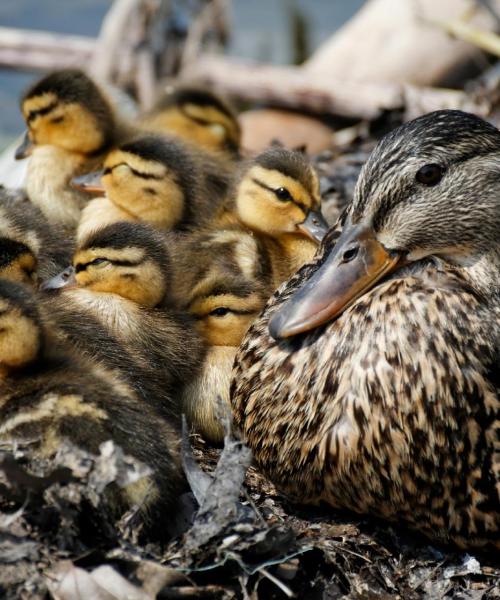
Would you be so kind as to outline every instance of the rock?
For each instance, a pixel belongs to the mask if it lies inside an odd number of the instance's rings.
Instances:
[[[304,146],[309,154],[317,153],[330,147],[333,130],[319,120],[306,115],[284,110],[272,109],[256,109],[243,112],[238,116],[242,130],[242,147],[248,153],[253,154],[263,151],[274,141],[278,141],[288,148],[293,149]]]

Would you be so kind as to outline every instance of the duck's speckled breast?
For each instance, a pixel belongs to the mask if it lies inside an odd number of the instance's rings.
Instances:
[[[311,333],[288,341],[275,342],[267,331],[268,320],[282,302],[274,299],[250,330],[237,355],[232,384],[232,403],[236,425],[240,427],[260,466],[279,487],[299,500],[310,502],[325,500],[334,506],[390,518],[401,518],[428,534],[474,545],[474,536],[497,537],[500,522],[499,497],[493,479],[500,466],[492,466],[496,420],[500,410],[500,402],[491,380],[495,348],[487,312],[478,299],[451,275],[429,273],[427,266],[423,272],[387,281],[365,295],[335,321]],[[486,515],[481,507],[485,501],[497,507]],[[290,296],[285,285],[283,297]]]

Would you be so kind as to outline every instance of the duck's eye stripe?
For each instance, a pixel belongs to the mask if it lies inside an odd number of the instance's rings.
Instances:
[[[247,310],[243,309],[239,310],[235,309],[231,309],[224,307],[220,307],[213,310],[207,315],[212,316],[224,316],[230,313],[237,315],[248,315],[253,314],[257,311],[253,310]]]
[[[109,260],[110,263],[116,266],[120,266],[131,267],[138,266],[143,263],[142,259],[138,261],[122,260],[117,260],[113,259],[115,260]]]
[[[232,312],[229,308],[225,307],[218,307],[210,312],[209,314],[213,316],[224,316],[230,312]]]
[[[0,267],[4,267],[8,265],[17,258],[24,254],[32,254],[30,248],[24,244],[8,238],[4,238],[0,240]]]
[[[27,122],[29,123],[39,116],[42,116],[47,114],[54,110],[58,105],[59,104],[56,100],[45,107],[37,110],[30,111],[28,114],[27,118]]]
[[[102,258],[97,258],[87,263],[80,263],[75,266],[75,272],[80,272],[86,270],[89,266],[101,264],[104,262],[110,262],[106,260],[108,259]]]
[[[288,193],[288,197],[286,199],[294,204],[298,207],[307,215],[310,209],[307,206],[293,198],[286,188],[277,188],[280,190],[284,190]],[[277,190],[267,185],[263,182],[256,178],[252,178],[252,181],[257,185],[264,189],[273,193],[277,196]],[[280,200],[285,201],[285,199],[279,198]]]
[[[135,169],[125,162],[122,162],[105,169],[103,174],[105,175],[111,173],[112,171],[120,166],[127,166],[132,173],[136,176],[145,179],[161,180],[164,178],[161,176],[150,173],[146,173],[139,171]]]
[[[104,262],[107,262],[115,266],[134,267],[140,265],[143,261],[142,259],[138,261],[123,260],[115,259],[102,258],[98,258],[86,263],[80,263],[75,266],[75,272],[77,273],[86,270],[89,266],[101,264]]]
[[[209,126],[211,123],[211,121],[202,118],[198,116],[195,116],[189,113],[184,106],[180,106],[180,113],[192,121],[200,125],[205,126]]]

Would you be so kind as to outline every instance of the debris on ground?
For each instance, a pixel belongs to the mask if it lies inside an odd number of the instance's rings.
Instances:
[[[474,600],[500,598],[500,565],[493,557],[439,548],[411,532],[402,532],[394,525],[326,509],[290,505],[253,467],[248,468],[250,452],[239,442],[228,439],[223,450],[206,448],[200,437],[192,436],[196,464],[211,481],[189,529],[165,548],[154,545],[140,546],[127,526],[131,519],[122,519],[118,524],[110,522],[100,496],[106,484],[121,484],[141,475],[141,467],[111,444],[102,445],[100,456],[92,456],[68,444],[62,446],[53,464],[31,457],[29,443],[1,456],[2,496],[0,519],[0,597],[11,599],[45,599],[48,593],[57,600],[153,600],[157,598],[267,598],[358,599],[365,598],[460,598]]]

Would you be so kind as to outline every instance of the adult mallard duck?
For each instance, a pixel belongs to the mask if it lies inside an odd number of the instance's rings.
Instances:
[[[277,292],[258,321],[251,327],[236,358],[231,393],[235,419],[260,466],[279,487],[300,501],[314,503],[324,500],[332,506],[403,522],[438,541],[453,542],[462,547],[500,546],[500,362],[500,132],[488,123],[460,111],[438,111],[412,121],[387,135],[377,146],[361,172],[353,200],[341,224],[340,238],[335,230],[327,235],[316,258]]]

